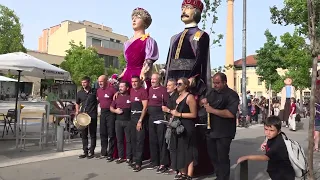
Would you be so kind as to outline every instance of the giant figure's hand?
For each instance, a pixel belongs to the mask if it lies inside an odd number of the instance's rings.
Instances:
[[[144,73],[141,73],[140,76],[141,81],[145,81],[146,77]]]

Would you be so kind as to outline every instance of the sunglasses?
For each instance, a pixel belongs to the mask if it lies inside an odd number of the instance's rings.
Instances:
[[[177,83],[177,86],[183,86],[185,84],[181,83]]]

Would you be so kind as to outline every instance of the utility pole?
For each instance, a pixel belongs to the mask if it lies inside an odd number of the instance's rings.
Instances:
[[[242,88],[241,86],[242,92],[242,112],[243,116],[247,116],[249,112],[246,111],[248,111],[247,104],[246,87],[246,10],[246,0],[243,0],[243,20],[242,41]]]

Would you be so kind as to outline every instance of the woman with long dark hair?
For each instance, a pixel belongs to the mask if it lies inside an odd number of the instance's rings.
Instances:
[[[187,78],[180,78],[177,82],[177,89],[179,96],[176,101],[177,105],[176,109],[171,111],[171,113],[174,118],[173,122],[177,125],[175,129],[172,134],[172,138],[170,142],[170,147],[172,154],[171,158],[173,169],[178,169],[179,173],[176,178],[179,179],[192,179],[194,168],[197,162],[198,153],[196,143],[196,137],[195,120],[197,116],[197,106],[196,101],[194,96],[188,92],[188,90],[190,83]]]

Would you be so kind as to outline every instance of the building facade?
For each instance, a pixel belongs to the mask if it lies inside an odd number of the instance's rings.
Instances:
[[[57,25],[44,29],[38,41],[38,51],[41,52],[53,55],[61,56],[65,56],[67,51],[70,47],[69,43],[73,41],[77,44],[82,43],[86,47],[94,47],[97,51],[100,57],[104,59],[105,63],[105,67],[119,67],[118,57],[123,51],[123,46],[124,42],[128,40],[128,36],[121,35],[113,32],[112,28],[105,26],[101,24],[97,24],[86,20],[77,22],[66,20]]]
[[[247,76],[246,79],[246,90],[250,90],[251,94],[255,96],[256,97],[264,96],[265,97],[269,97],[269,93],[267,88],[265,82],[261,80],[261,78],[256,74],[257,62],[255,58],[255,55],[249,55],[251,56],[247,56],[246,61],[247,66],[246,71]],[[234,69],[233,67],[234,75],[234,87],[235,91],[239,93],[239,94],[243,92],[241,91],[242,81],[242,59],[241,59],[234,61]],[[305,89],[300,93],[301,92],[299,91],[296,92],[296,98],[299,99],[305,98],[309,98],[311,93],[310,89]],[[279,75],[283,75],[285,74],[285,70],[281,69],[277,69]],[[273,93],[273,97],[276,96],[280,96],[280,94],[277,94]],[[320,67],[319,64],[318,62],[318,67]]]

